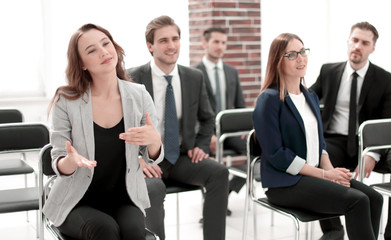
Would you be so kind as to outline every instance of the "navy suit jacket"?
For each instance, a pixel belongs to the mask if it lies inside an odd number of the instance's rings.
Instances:
[[[259,144],[262,150],[261,161],[261,168],[262,184],[264,188],[283,187],[291,186],[297,183],[302,175],[292,175],[286,172],[286,171],[296,156],[306,160],[307,153],[305,131],[304,124],[300,114],[289,96],[285,97],[284,101],[280,100],[279,88],[268,88],[258,98],[253,114],[254,126]],[[322,124],[319,107],[319,101],[317,95],[311,90],[307,91],[302,85],[301,90],[303,93],[318,122],[319,154],[319,164],[322,151],[325,147],[325,142],[323,137]]]
[[[181,154],[187,154],[187,151],[197,147],[201,148],[205,153],[209,153],[209,146],[211,137],[214,131],[214,121],[215,116],[208,100],[205,87],[205,83],[202,72],[197,69],[177,65],[181,83],[182,97],[182,123],[179,125],[182,126],[182,133]],[[154,99],[153,93],[152,74],[150,64],[150,62],[141,66],[127,70],[129,76],[136,82],[144,84],[147,90]],[[196,128],[197,121],[199,124],[198,132]]]
[[[233,67],[227,64],[223,63],[223,66],[226,83],[226,91],[225,95],[226,99],[226,109],[239,108],[246,108],[245,103],[239,78],[237,70]],[[214,112],[215,112],[216,104],[215,96],[214,96],[209,77],[208,76],[205,65],[202,62],[194,67],[200,69],[203,73],[206,84],[206,88],[211,105]]]

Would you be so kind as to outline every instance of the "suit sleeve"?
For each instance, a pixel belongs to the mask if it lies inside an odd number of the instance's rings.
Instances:
[[[52,160],[52,167],[57,176],[62,176],[59,171],[57,167],[57,163],[60,158],[66,156],[67,154],[65,149],[65,145],[66,141],[70,141],[72,145],[71,133],[72,129],[71,121],[70,121],[67,109],[66,99],[64,97],[60,97],[60,100],[54,104],[51,115],[51,127],[50,142],[53,148],[51,152]]]
[[[274,96],[265,92],[258,97],[256,106],[253,114],[254,126],[257,138],[262,150],[262,158],[275,168],[283,172],[286,172],[295,176],[302,168],[306,161],[298,156],[290,149],[283,146],[283,141],[281,131],[279,126],[280,124],[279,109],[281,105],[281,102],[278,96]]]
[[[240,81],[237,70],[236,72],[236,80],[237,78],[236,85],[237,83],[236,90],[236,95],[235,104],[235,108],[244,108],[246,107],[245,102],[243,95],[242,87],[241,86]]]
[[[322,68],[321,68],[319,76],[317,78],[316,82],[310,87],[316,94],[319,98],[320,99],[322,99],[323,98],[322,93],[322,79],[323,81],[322,75],[324,74],[322,74],[324,67],[323,65]]]
[[[201,79],[200,84],[199,99],[198,116],[198,120],[200,124],[196,139],[196,146],[202,149],[205,153],[209,153],[209,146],[211,137],[214,132],[214,125],[215,119],[213,111],[208,98],[206,90],[205,81]],[[202,73],[200,77],[202,78]]]

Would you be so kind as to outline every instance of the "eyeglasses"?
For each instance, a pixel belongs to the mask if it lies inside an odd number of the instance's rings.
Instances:
[[[302,57],[306,57],[309,54],[310,50],[311,49],[308,48],[304,49],[300,50],[302,51],[294,52],[295,51],[291,52],[290,52],[282,56],[288,58],[288,60],[292,60],[292,61],[297,59],[298,58],[298,54],[301,54]]]

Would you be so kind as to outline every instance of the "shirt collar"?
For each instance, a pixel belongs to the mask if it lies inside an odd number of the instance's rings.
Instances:
[[[219,69],[223,69],[223,62],[220,58],[217,63],[217,64],[214,63],[206,58],[206,56],[203,56],[202,61],[204,65],[205,65],[207,69],[213,69],[217,66]]]
[[[150,63],[150,65],[152,73],[153,74],[157,76],[164,77],[166,75],[156,64],[153,58]],[[174,76],[178,76],[179,75],[178,72],[178,68],[176,63],[175,66],[171,73],[167,75],[170,75],[174,77]]]
[[[350,66],[349,62],[347,62],[347,70],[348,76],[351,76],[354,72],[358,72],[357,73],[359,77],[364,78],[367,71],[369,67],[369,61],[367,61],[367,62],[361,69],[355,70]]]

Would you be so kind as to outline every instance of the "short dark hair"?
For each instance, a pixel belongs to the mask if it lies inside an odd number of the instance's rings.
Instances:
[[[216,32],[223,33],[221,34],[226,34],[225,28],[224,30],[222,27],[212,26],[214,27],[211,27],[207,29],[203,32],[203,36],[206,41],[208,42],[209,41],[211,37],[211,33]]]
[[[374,36],[373,35],[373,40],[375,44],[376,42],[379,37],[379,35],[377,29],[371,24],[367,22],[361,22],[354,24],[351,28],[351,30],[350,35],[354,30],[354,29],[358,28],[364,30],[368,30],[372,32]]]

